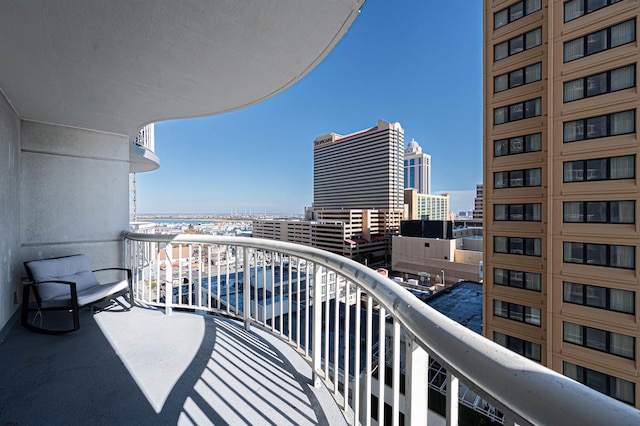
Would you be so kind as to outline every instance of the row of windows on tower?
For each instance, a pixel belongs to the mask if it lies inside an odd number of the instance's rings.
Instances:
[[[636,37],[636,24],[635,19],[631,19],[604,29],[577,38],[563,43],[563,61],[566,63],[588,56],[624,45],[635,41]],[[525,33],[494,45],[494,62],[499,61],[542,45],[542,26]]]
[[[635,224],[635,200],[625,200],[623,201],[579,201],[563,202],[563,223],[596,223],[601,224],[605,223],[616,224]],[[494,204],[494,221],[525,221],[540,222],[542,219],[542,203],[515,203],[513,204]]]
[[[635,170],[635,155],[628,155],[615,157],[568,161],[563,163],[563,183],[583,182],[592,181],[612,180],[635,179],[636,175]],[[498,189],[528,187],[538,187],[542,185],[542,168],[526,169],[494,172],[494,189]]]
[[[628,269],[635,269],[635,246],[616,244],[608,244],[573,242],[564,241],[563,244],[563,262],[568,263]],[[542,253],[542,238],[494,236],[493,241],[493,253],[510,254],[541,257]]]
[[[498,29],[540,10],[542,7],[541,0],[522,0],[506,8],[500,10],[494,14],[494,29]],[[564,23],[569,22],[583,16],[597,11],[605,7],[619,2],[622,0],[569,0],[564,3],[563,17]]]
[[[563,341],[588,348],[630,359],[635,359],[635,338],[624,334],[578,324],[566,321],[563,321]],[[541,309],[503,301],[494,299],[493,308],[493,312],[494,316],[504,318],[513,321],[529,324],[537,327],[541,327]]]

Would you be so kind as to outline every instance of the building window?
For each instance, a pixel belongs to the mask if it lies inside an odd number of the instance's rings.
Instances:
[[[496,140],[494,142],[494,157],[519,154],[524,153],[541,151],[541,133],[537,133],[528,135]]]
[[[564,103],[585,98],[613,92],[637,86],[636,85],[635,78],[635,64],[613,70],[570,81],[564,83],[563,98]]]
[[[617,268],[628,269],[635,269],[635,246],[598,244],[592,243],[570,242],[563,242],[563,261],[567,263],[584,264]]]
[[[626,179],[635,179],[635,155],[627,156],[596,159],[582,160],[567,162],[563,163],[563,181],[566,183],[573,182]]]
[[[568,223],[600,223],[623,224],[631,224],[635,223],[635,201],[591,201],[587,202],[563,202],[563,222]]]
[[[500,285],[540,292],[541,290],[541,274],[537,273],[510,270],[499,268],[494,268],[494,284]]]
[[[494,204],[494,220],[499,221],[541,221],[541,203],[532,203],[528,204]]]
[[[636,37],[636,21],[633,19],[587,35],[564,43],[564,63],[575,60],[629,43],[635,41]]]
[[[498,76],[494,77],[494,93],[498,93],[510,89],[541,80],[541,62],[535,64],[509,72]]]
[[[494,45],[494,62],[498,61],[521,52],[528,50],[541,45],[542,41],[542,32],[540,27],[536,29],[528,32],[501,43]]]
[[[569,322],[563,322],[563,341],[607,353],[630,359],[635,359],[635,338],[625,335]]]
[[[506,106],[500,107],[494,109],[494,125],[497,125],[529,118],[536,117],[541,115],[541,98],[534,99]]]
[[[494,236],[494,253],[498,253],[513,254],[531,256],[541,256],[541,239],[537,238],[506,237],[500,236]]]
[[[494,188],[498,189],[502,188],[531,187],[541,186],[541,171],[540,167],[535,169],[530,169],[510,171],[498,172],[494,172]]]
[[[529,359],[540,362],[541,360],[541,344],[534,343],[521,339],[506,335],[498,332],[494,332],[494,341],[502,346],[507,348]]]
[[[580,17],[621,1],[622,0],[570,0],[564,3],[564,21],[565,23]]]
[[[500,317],[509,319],[515,321],[522,322],[540,327],[541,323],[541,311],[540,309],[502,301],[498,300],[494,300],[494,315]]]
[[[635,383],[593,370],[563,361],[563,373],[564,375],[604,394],[627,403],[635,405]]]
[[[571,121],[563,123],[563,143],[572,142],[625,134],[635,133],[635,109],[626,111]]]
[[[494,29],[497,29],[537,11],[541,9],[541,0],[523,0],[494,14]]]
[[[569,282],[563,282],[563,301],[569,303],[609,310],[624,313],[635,314],[635,292],[624,290],[577,283]]]

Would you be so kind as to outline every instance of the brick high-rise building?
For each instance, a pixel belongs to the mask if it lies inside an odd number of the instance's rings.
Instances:
[[[638,249],[639,237],[637,156],[639,152],[637,128],[637,77],[639,53],[637,40],[638,2],[634,0],[526,0],[514,1],[484,0],[484,235],[484,334],[499,343],[613,397],[638,407],[640,317],[637,311],[639,304]]]

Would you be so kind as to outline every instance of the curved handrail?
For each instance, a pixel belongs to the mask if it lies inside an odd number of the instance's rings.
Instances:
[[[308,259],[338,272],[361,287],[364,292],[370,295],[385,308],[387,312],[405,328],[426,352],[489,401],[531,424],[593,424],[640,425],[640,411],[628,405],[609,397],[515,353],[471,331],[433,309],[415,297],[396,282],[363,265],[339,255],[308,246],[285,242],[257,238],[224,236],[139,234],[126,232],[124,238],[137,241],[231,245],[276,251]]]

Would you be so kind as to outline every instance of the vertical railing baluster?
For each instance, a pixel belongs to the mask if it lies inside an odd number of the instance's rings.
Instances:
[[[312,383],[315,387],[319,386],[321,381],[320,374],[321,369],[322,345],[322,296],[321,291],[322,287],[321,282],[322,267],[315,263],[313,283],[313,298],[312,333],[311,338],[313,347],[312,352]]]
[[[221,259],[220,252],[221,248],[218,244],[218,246],[216,246],[216,293],[217,309],[221,309],[221,282],[220,277],[221,273],[220,266]]]
[[[265,257],[263,271],[263,278],[262,295],[263,293],[262,302],[262,325],[266,327],[266,323],[267,313],[266,309],[267,299],[267,278],[266,255],[266,251],[265,253]]]
[[[235,290],[234,288],[235,310],[235,315],[238,316],[239,314],[239,292],[240,288],[239,269],[240,264],[239,263],[239,254],[240,254],[238,246],[234,246],[234,250],[235,254],[234,258],[235,262],[234,268],[235,270],[235,277],[234,282]]]
[[[350,291],[351,283],[347,280],[345,283],[345,304],[344,302],[345,310],[344,337],[344,363],[343,361],[344,369],[344,392],[343,390],[344,398],[343,410],[347,413],[349,404],[350,374],[350,359],[349,361],[350,351]]]
[[[379,309],[379,319],[378,358],[378,424],[384,424],[385,389],[386,361],[386,344],[385,346],[386,332],[385,310],[380,304]]]
[[[281,259],[280,263],[279,286],[279,332],[280,336],[283,336],[284,321],[283,314],[283,282],[284,272],[284,254],[280,254],[280,259]]]
[[[253,283],[254,281],[253,292],[254,300],[253,307],[254,305],[253,314],[253,318],[257,323],[259,318],[258,289],[258,268],[259,256],[260,252],[256,249],[254,252],[254,267],[253,272],[254,278]]]
[[[371,401],[372,379],[372,330],[373,320],[372,316],[373,312],[373,300],[371,295],[367,294],[366,321],[366,339],[365,343],[366,349],[366,358],[365,362],[366,368],[365,376],[364,409],[364,424],[370,426],[371,422]]]
[[[322,323],[324,327],[324,353],[323,357],[324,361],[324,376],[327,380],[329,377],[329,354],[330,322],[330,315],[329,311],[330,305],[330,271],[325,268],[325,273],[323,278],[324,300],[324,319]]]
[[[177,281],[178,287],[178,297],[177,304],[181,306],[183,298],[182,295],[182,283],[183,279],[182,275],[183,273],[182,266],[182,262],[183,254],[182,256],[183,244],[179,243],[177,267],[178,271],[178,277]],[[172,282],[173,280],[173,275],[172,277]]]
[[[196,294],[196,302],[195,300],[196,305],[200,308],[202,307],[202,250],[203,248],[201,244],[198,251],[198,262],[197,260],[198,268],[198,284],[197,288],[198,290]]]
[[[429,392],[428,378],[429,360],[429,355],[414,339],[407,336],[406,349],[405,397],[405,420],[406,424],[426,424],[427,420]]]
[[[271,274],[271,285],[270,289],[271,299],[270,297],[271,305],[270,307],[271,311],[270,321],[271,325],[271,331],[274,331],[276,327],[275,326],[276,319],[275,316],[275,305],[274,301],[275,295],[275,273],[277,268],[276,263],[276,255],[274,251],[271,254],[272,263]]]
[[[208,274],[207,297],[207,306],[210,310],[212,307],[211,300],[212,296],[211,292],[212,282],[212,258],[211,260],[212,254],[211,245],[207,243],[207,264],[208,262],[207,268]]]
[[[300,347],[300,337],[301,333],[300,331],[301,327],[300,316],[300,301],[301,299],[300,294],[301,290],[300,271],[300,260],[298,257],[298,263],[296,273],[296,337],[295,335],[296,343],[296,348],[299,349]]]
[[[393,397],[392,406],[392,418],[393,426],[399,426],[399,421],[400,404],[399,402],[401,389],[400,388],[400,380],[401,374],[400,370],[401,362],[401,328],[399,323],[394,317],[393,324],[393,351],[392,374],[392,393]],[[408,394],[407,376],[405,376],[405,395]],[[422,408],[426,414],[427,411],[427,407],[425,404]],[[426,386],[427,376],[423,376],[423,380]],[[414,424],[426,424],[426,419],[424,423],[418,422]],[[409,400],[409,396],[406,396],[405,400]],[[410,400],[407,404],[411,404]],[[412,424],[406,422],[404,424]]]
[[[250,298],[251,296],[250,269],[250,265],[249,248],[245,247],[244,250],[244,270],[243,275],[244,279],[243,294],[243,312],[244,324],[245,330],[249,331],[250,327],[250,318],[251,320],[250,312],[251,302]]]
[[[458,416],[459,394],[459,380],[448,368],[446,378],[447,382],[446,387],[446,426],[454,426],[458,425]]]
[[[293,284],[292,283],[292,265],[291,256],[289,256],[288,281],[287,306],[287,317],[288,321],[287,325],[288,329],[287,333],[288,335],[288,341],[291,343],[293,339],[292,332],[292,289]]]
[[[132,304],[135,297],[134,295],[137,294],[137,290],[139,286],[139,282],[142,271],[139,266],[139,255],[137,247],[138,247],[140,243],[136,243],[131,240],[125,240],[125,263],[126,263],[125,267],[132,270],[132,278],[133,294],[130,295]]]
[[[333,391],[337,396],[339,387],[338,385],[339,381],[339,313],[339,280],[336,275],[336,280],[334,300],[334,322],[333,357],[334,361],[333,365],[334,369],[333,376]]]
[[[160,297],[161,283],[160,284],[161,276],[160,264],[162,261],[160,260],[159,245],[154,253],[154,257],[156,268],[155,274],[156,290],[155,288],[156,296],[156,301],[159,305],[160,301]],[[152,297],[152,281],[150,278],[149,282],[148,289],[149,300],[151,301]],[[165,292],[165,299],[166,297],[166,290]]]
[[[304,333],[305,357],[308,358],[309,357],[310,349],[309,319],[310,315],[310,275],[309,271],[311,262],[306,262],[305,281],[305,310]]]
[[[193,271],[192,267],[193,253],[193,248],[192,244],[188,244],[188,256],[186,260],[187,262],[187,272],[188,276],[186,280],[188,284],[185,290],[189,293],[187,298],[189,306],[193,306],[194,302],[193,297],[193,292],[194,288],[193,283]]]
[[[361,354],[361,304],[362,292],[359,286],[356,289],[355,329],[354,350],[355,354],[354,361],[354,396],[353,400],[354,420],[354,425],[359,425],[360,423],[361,406],[360,397],[360,376]]]
[[[230,298],[230,287],[229,283],[230,279],[229,271],[230,255],[230,247],[228,244],[225,249],[226,250],[225,271],[225,275],[226,303],[225,302],[226,308],[226,313],[229,314],[231,313],[230,307],[231,303]]]
[[[166,282],[165,287],[165,315],[171,315],[172,311],[173,282],[173,278],[172,265],[171,260],[168,260],[167,265],[165,271],[165,278]],[[172,244],[167,244],[165,249],[167,253],[167,260],[169,255],[168,253],[172,252]],[[159,280],[158,281],[158,287],[159,285]]]

